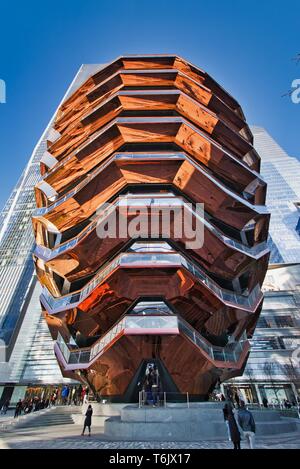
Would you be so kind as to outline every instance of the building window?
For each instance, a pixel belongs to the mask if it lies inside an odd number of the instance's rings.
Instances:
[[[293,320],[291,316],[277,316],[273,319],[275,319],[276,327],[282,328],[289,327],[293,327],[294,325]]]
[[[260,317],[257,323],[257,327],[260,328],[269,328],[270,326],[271,325],[267,322],[266,318],[262,317]]]
[[[291,350],[295,349],[300,346],[300,337],[283,337],[281,339],[283,343],[285,348],[287,349],[291,349]]]
[[[291,306],[295,306],[295,302],[293,296],[291,295],[275,295],[273,296],[269,296],[264,298],[264,309],[279,309],[288,308]]]
[[[266,350],[272,350],[281,349],[282,347],[276,337],[258,337],[252,340],[251,343],[252,349],[253,351]]]

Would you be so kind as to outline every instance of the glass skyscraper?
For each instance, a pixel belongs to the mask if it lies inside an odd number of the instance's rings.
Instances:
[[[0,362],[0,400],[4,385],[23,384],[55,384],[71,381],[63,378],[54,355],[52,339],[45,324],[41,317],[39,299],[41,288],[36,279],[32,258],[34,243],[31,215],[35,207],[34,187],[40,179],[39,165],[46,152],[46,143],[51,133],[53,117],[46,128],[35,148],[24,171],[6,203],[0,215],[0,345],[1,349]],[[103,66],[90,64],[81,66],[64,97],[62,102],[93,72],[97,70]],[[21,396],[20,389],[16,389],[13,396],[13,402]]]
[[[240,389],[246,399],[262,403],[264,397],[271,403],[277,404],[285,399],[295,402],[295,398],[300,395],[300,366],[299,362],[300,348],[300,226],[299,218],[300,214],[300,161],[296,158],[289,156],[262,127],[252,127],[255,147],[261,157],[261,172],[268,185],[267,198],[267,207],[271,213],[271,217],[268,243],[271,250],[270,266],[264,282],[264,300],[263,309],[254,334],[251,345],[251,352],[243,376],[235,379],[231,382]]]
[[[251,127],[254,137],[254,145],[261,157],[261,174],[268,185],[267,196],[267,207],[271,214],[269,245],[272,251],[270,263],[300,263],[300,237],[299,233],[300,201],[300,161],[296,158],[288,155],[262,127]]]

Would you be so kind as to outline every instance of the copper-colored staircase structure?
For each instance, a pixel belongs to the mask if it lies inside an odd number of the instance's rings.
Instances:
[[[266,185],[260,175],[260,158],[254,148],[252,135],[239,104],[206,73],[178,56],[123,56],[94,74],[59,107],[48,143],[48,148],[41,160],[41,180],[35,187],[37,207],[32,218],[36,241],[34,259],[37,275],[43,287],[41,298],[42,310],[55,343],[55,352],[63,374],[88,383],[97,395],[111,399],[122,399],[144,360],[159,360],[177,391],[205,400],[217,382],[241,374],[249,353],[249,339],[253,333],[262,305],[261,286],[268,266],[269,252],[266,245],[269,217],[265,207]],[[178,208],[170,218],[169,232],[160,231],[155,238],[143,231],[134,239],[130,235],[101,238],[98,230],[109,222],[108,202],[116,215],[129,223],[135,216],[122,212],[123,201],[138,208],[140,220],[148,221],[148,206]],[[205,239],[202,246],[188,249],[186,235],[177,232],[181,212],[190,210],[190,229],[201,220]],[[201,218],[195,208],[197,202],[205,205]]]

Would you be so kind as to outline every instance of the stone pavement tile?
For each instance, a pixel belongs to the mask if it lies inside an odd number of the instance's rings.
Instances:
[[[115,442],[102,441],[91,438],[87,436],[68,439],[54,439],[46,441],[36,441],[38,440],[12,442],[8,445],[12,448],[24,448],[63,449],[82,449],[86,448],[97,449],[228,449],[232,448],[232,444],[227,441],[219,441],[187,442],[135,442],[131,441]],[[269,444],[257,442],[256,448],[267,449],[280,449],[278,448],[293,449],[300,448],[299,439],[295,438],[294,442],[290,441],[285,443],[275,442],[269,442]],[[247,446],[242,444],[242,448],[247,448]]]
[[[227,449],[232,448],[232,443],[227,440],[213,440],[197,442],[164,442],[150,441],[146,442],[122,441],[109,441],[103,433],[103,428],[97,428],[97,432],[93,432],[91,437],[86,436],[81,437],[82,425],[72,425],[58,425],[60,426],[17,428],[4,432],[0,435],[4,445],[6,445],[10,448],[22,448],[35,449],[39,448],[50,449],[83,449],[87,448],[94,449],[192,449]],[[300,433],[296,432],[295,434],[287,434],[264,437],[257,438],[256,447],[264,449],[277,449],[282,448],[291,449],[300,448],[300,443],[299,439]],[[243,439],[241,443],[242,449],[247,447],[246,443]]]

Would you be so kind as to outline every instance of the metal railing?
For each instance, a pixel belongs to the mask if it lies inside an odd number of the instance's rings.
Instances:
[[[179,330],[185,334],[196,345],[201,349],[215,361],[234,362],[238,361],[245,347],[245,345],[249,343],[247,337],[245,330],[241,336],[239,341],[232,342],[224,347],[213,345],[198,332],[185,321],[180,317],[178,319],[179,326]]]
[[[85,142],[81,144],[78,148],[60,161],[43,176],[43,181],[51,174],[55,173],[60,167],[64,165],[81,151],[115,125],[145,123],[178,123],[183,124],[192,129],[196,133],[201,136],[203,136],[210,142],[212,146],[219,149],[232,161],[252,175],[253,179],[258,179],[259,181],[263,181],[260,174],[256,171],[252,169],[241,159],[232,153],[220,144],[207,135],[189,121],[183,117],[162,117],[160,116],[156,118],[150,117],[118,117],[116,118],[87,138]]]
[[[145,406],[156,407],[161,407],[165,408],[170,407],[175,404],[177,405],[180,404],[188,408],[190,407],[190,400],[188,392],[184,393],[171,392],[159,391],[147,391],[143,390],[139,392],[138,401],[138,407],[141,408]]]
[[[162,334],[166,333],[175,334],[181,332],[185,335],[198,347],[211,357],[214,361],[237,362],[244,349],[246,343],[248,343],[245,331],[239,341],[231,343],[223,347],[215,346],[210,343],[190,325],[180,317],[175,315],[153,315],[149,316],[139,315],[126,315],[116,324],[102,337],[95,342],[90,348],[74,349],[70,349],[59,332],[56,342],[65,360],[68,365],[86,364],[98,357],[108,348],[117,336],[119,336],[126,331],[126,335],[133,332],[136,334],[146,334],[150,329],[157,330]]]
[[[176,253],[158,253],[154,254],[130,253],[121,253],[110,263],[101,269],[93,278],[82,290],[57,298],[52,296],[44,286],[40,299],[48,311],[53,313],[72,308],[79,304],[119,266],[131,268],[136,267],[144,268],[151,267],[184,267],[196,277],[198,281],[208,288],[212,292],[225,304],[241,307],[247,310],[251,309],[263,298],[259,284],[255,286],[250,294],[246,296],[223,289],[204,272],[197,266],[180,254]]]
[[[99,226],[100,223],[105,221],[118,207],[122,207],[125,203],[130,207],[139,205],[144,208],[147,207],[165,207],[174,209],[179,208],[190,213],[223,243],[228,246],[253,258],[260,257],[268,252],[267,242],[264,242],[252,247],[247,246],[223,234],[203,216],[198,213],[180,197],[176,196],[173,193],[164,195],[143,196],[139,194],[135,195],[132,194],[118,197],[109,207],[105,207],[100,215],[90,223],[87,227],[83,229],[79,235],[67,241],[52,249],[41,245],[36,245],[34,254],[46,261],[52,259],[65,252],[73,248],[82,241],[85,237]]]
[[[163,333],[164,329],[172,330],[174,332],[178,327],[178,321],[177,316],[170,315],[156,316],[149,316],[131,315],[129,316],[125,316],[115,325],[101,338],[94,343],[90,348],[75,349],[71,350],[64,340],[60,333],[58,333],[57,341],[56,341],[67,364],[79,364],[88,363],[101,354],[112,342],[116,337],[126,330],[129,335],[132,329],[137,335],[140,329],[140,334],[146,334],[148,329],[159,329]]]

